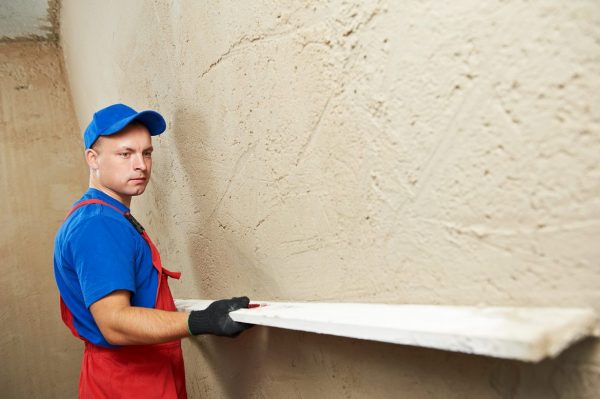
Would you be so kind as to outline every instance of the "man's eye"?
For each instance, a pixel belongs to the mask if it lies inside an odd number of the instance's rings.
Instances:
[[[144,156],[147,157],[151,157],[152,155],[152,153],[151,152],[148,152],[144,153]]]
[[[129,153],[119,153],[119,156],[123,158],[127,158],[129,157]]]

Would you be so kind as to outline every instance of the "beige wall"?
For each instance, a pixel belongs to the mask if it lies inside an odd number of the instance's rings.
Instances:
[[[183,271],[184,279],[173,286],[177,297],[216,298],[245,293],[255,299],[454,304],[592,306],[600,310],[600,168],[600,45],[600,3],[593,1],[563,2],[544,1],[378,2],[350,1],[314,2],[169,2],[165,1],[87,2],[64,0],[61,21],[62,46],[81,130],[96,109],[116,101],[159,110],[167,117],[169,132],[158,139],[154,174],[148,192],[134,202],[134,211],[155,238],[168,266]],[[192,396],[307,397],[399,396],[423,398],[446,397],[591,397],[600,390],[600,347],[596,341],[584,342],[558,359],[535,365],[256,327],[237,341],[205,338],[186,342],[188,386]]]
[[[82,344],[68,335],[68,331],[60,320],[58,293],[54,281],[52,257],[54,235],[69,206],[85,186],[85,172],[77,124],[65,78],[59,49],[54,45],[37,42],[0,43],[0,305],[0,398],[71,398],[76,396]]]

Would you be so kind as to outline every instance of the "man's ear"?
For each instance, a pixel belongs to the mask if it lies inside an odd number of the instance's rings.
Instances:
[[[89,168],[94,170],[99,168],[98,161],[98,153],[93,149],[87,149],[85,152],[85,156],[87,164],[88,164]]]

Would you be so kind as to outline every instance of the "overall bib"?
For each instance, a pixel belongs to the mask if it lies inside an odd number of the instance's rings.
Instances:
[[[160,344],[123,346],[115,349],[105,348],[91,343],[80,336],[74,326],[72,315],[61,297],[60,302],[62,319],[74,335],[85,342],[85,347],[80,376],[79,397],[84,399],[93,398],[122,399],[139,398],[186,399],[185,375],[180,340]],[[92,199],[79,202],[70,210],[65,220],[78,208],[90,204],[99,204],[110,207],[120,213],[130,221],[148,244],[151,250],[153,267],[158,271],[158,284],[154,308],[167,311],[177,311],[167,280],[168,276],[179,280],[181,274],[163,268],[158,250],[152,242],[146,232],[132,216],[101,200]]]

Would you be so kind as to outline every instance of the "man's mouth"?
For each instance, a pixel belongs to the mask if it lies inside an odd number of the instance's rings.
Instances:
[[[138,178],[134,178],[130,179],[131,181],[138,182],[143,182],[147,180],[145,177],[142,177]]]

